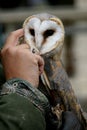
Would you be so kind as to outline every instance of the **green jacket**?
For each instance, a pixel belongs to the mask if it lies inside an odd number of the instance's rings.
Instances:
[[[49,106],[49,103],[47,99],[38,89],[33,87],[31,84],[26,81],[19,79],[11,79],[4,83],[0,88],[0,130],[44,130],[46,129],[45,114]]]

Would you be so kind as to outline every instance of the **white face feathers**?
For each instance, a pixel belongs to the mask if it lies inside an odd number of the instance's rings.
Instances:
[[[63,46],[64,36],[64,28],[62,23],[57,17],[47,14],[37,14],[39,15],[34,15],[27,18],[24,23],[23,25],[24,31],[24,38],[26,43],[29,44],[30,48],[32,52],[38,52],[42,55],[48,55],[48,56],[52,54],[54,54],[57,52],[55,51],[60,52],[61,52],[62,46]]]

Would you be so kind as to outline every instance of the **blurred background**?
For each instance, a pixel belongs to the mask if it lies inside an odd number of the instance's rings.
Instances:
[[[65,38],[64,47],[62,55],[62,61],[66,70],[73,88],[78,99],[83,108],[87,113],[87,0],[13,0],[15,1],[9,0],[0,0],[0,47],[2,47],[4,43],[5,39],[9,32],[10,32],[16,29],[21,28],[24,21],[27,17],[33,14],[44,12],[45,12],[56,15],[57,16],[62,20],[65,28]]]

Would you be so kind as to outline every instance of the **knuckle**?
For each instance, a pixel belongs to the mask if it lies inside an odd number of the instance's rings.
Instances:
[[[39,55],[36,54],[35,57],[38,61],[39,58]]]
[[[38,63],[36,58],[35,59],[34,57],[33,62],[36,66],[37,64]]]
[[[34,56],[33,60],[34,64],[38,65],[36,64],[38,64],[38,60],[37,56]]]
[[[8,54],[11,54],[12,52],[12,47],[8,47],[10,48],[7,48],[5,52]]]
[[[3,48],[1,51],[1,56],[3,56],[3,55],[12,53],[12,48],[10,47],[8,48]]]
[[[40,55],[36,55],[37,60],[41,62],[43,64],[44,64],[44,60]]]

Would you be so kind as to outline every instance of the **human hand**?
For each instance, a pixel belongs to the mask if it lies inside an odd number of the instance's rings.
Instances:
[[[39,76],[43,71],[44,66],[44,62],[42,58],[38,55],[34,54],[30,51],[29,50],[29,46],[26,44],[24,44],[18,45],[18,41],[19,37],[23,35],[23,29],[19,29],[19,30],[13,32],[9,35],[3,48],[1,51],[1,57],[2,65],[3,65],[6,78],[6,80],[13,78],[20,78],[26,80],[32,84],[33,86],[37,87],[39,82]]]

